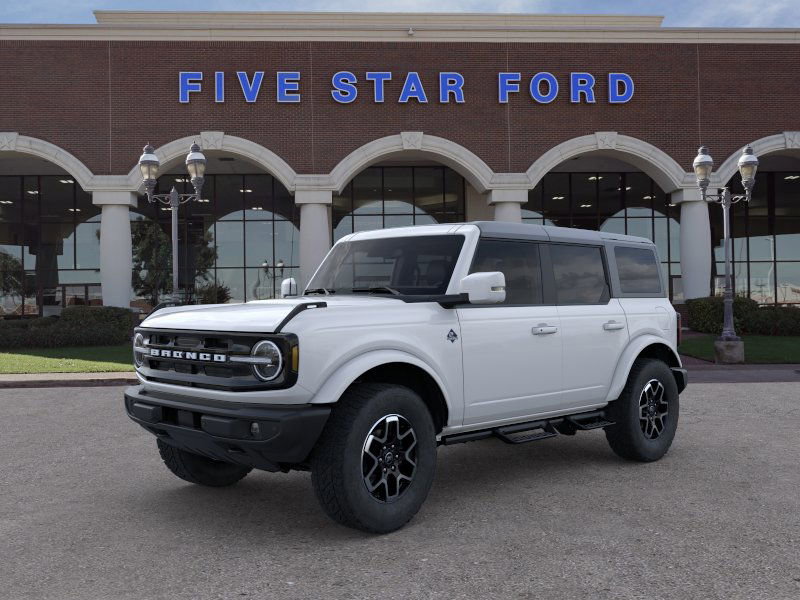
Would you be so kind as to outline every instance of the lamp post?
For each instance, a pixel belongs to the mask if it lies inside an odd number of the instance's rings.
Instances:
[[[693,162],[693,167],[703,201],[715,203],[721,205],[723,213],[723,235],[725,255],[725,268],[723,301],[724,305],[723,330],[715,345],[718,362],[742,362],[744,358],[742,342],[735,332],[733,316],[733,288],[731,262],[730,215],[731,206],[741,201],[750,202],[757,169],[759,163],[757,158],[753,153],[752,147],[747,145],[738,161],[738,166],[745,195],[732,195],[727,187],[720,188],[717,193],[707,193],[714,162],[707,147],[702,146]]]
[[[179,194],[173,185],[169,194],[154,194],[160,162],[156,155],[153,147],[149,144],[144,147],[143,152],[139,160],[139,165],[142,175],[148,201],[152,203],[157,202],[168,206],[171,214],[173,301],[177,303],[180,295],[178,291],[179,272],[178,261],[178,209],[180,205],[193,200],[200,200],[206,165],[206,159],[197,143],[193,143],[185,160],[186,167],[195,191],[193,194]]]

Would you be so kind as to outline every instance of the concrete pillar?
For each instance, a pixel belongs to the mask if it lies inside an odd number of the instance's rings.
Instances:
[[[521,205],[527,202],[528,198],[528,189],[495,189],[489,191],[488,198],[488,204],[494,207],[494,221],[514,222],[518,223],[522,222],[521,209]]]
[[[681,274],[683,293],[686,299],[705,297],[710,296],[711,260],[711,238],[709,216],[709,209],[707,203],[701,200],[700,190],[696,188],[688,188],[672,192],[671,198],[673,203],[680,204],[681,212],[680,234]]]
[[[332,202],[332,190],[296,190],[295,195],[295,203],[300,206],[300,278],[298,282],[298,287],[301,292],[331,247],[331,241],[330,206]]]
[[[94,191],[93,196],[93,204],[101,206],[100,260],[102,298],[104,306],[115,306],[129,308],[132,296],[131,280],[132,268],[132,242],[129,211],[130,206],[136,207],[137,195],[127,191]]]

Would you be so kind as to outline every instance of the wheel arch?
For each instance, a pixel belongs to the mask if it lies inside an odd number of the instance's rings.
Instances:
[[[606,401],[609,402],[615,400],[623,390],[631,369],[635,361],[640,358],[651,358],[662,360],[671,368],[681,368],[681,362],[677,353],[664,340],[653,335],[643,335],[632,341],[623,353],[617,365]]]
[[[365,382],[391,383],[407,387],[418,393],[430,410],[437,434],[443,429],[454,414],[444,383],[439,375],[426,363],[413,355],[399,351],[375,351],[358,357],[342,365],[324,383],[311,400],[312,404],[321,404],[334,403],[354,384]]]

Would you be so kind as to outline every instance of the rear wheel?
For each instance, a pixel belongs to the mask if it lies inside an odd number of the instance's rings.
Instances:
[[[435,475],[436,447],[435,430],[430,413],[421,398],[413,391],[402,386],[370,383],[355,386],[348,390],[335,406],[312,456],[312,482],[319,502],[328,515],[341,524],[373,533],[387,533],[400,528],[416,514],[427,496]]]
[[[634,363],[625,387],[619,398],[610,405],[608,411],[609,416],[615,424],[605,429],[607,439],[613,451],[624,459],[646,462],[658,460],[669,450],[675,435],[679,413],[679,395],[675,380],[669,367],[661,361],[652,359],[640,359]]]
[[[160,438],[157,442],[160,455],[168,469],[178,477],[188,482],[201,485],[215,487],[222,487],[234,484],[246,476],[252,469],[248,467],[226,462],[213,460],[175,447],[165,443]]]

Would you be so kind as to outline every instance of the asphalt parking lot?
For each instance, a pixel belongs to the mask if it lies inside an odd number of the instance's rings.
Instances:
[[[127,420],[121,405],[122,387],[0,390],[0,598],[171,598],[650,598],[800,598],[800,389],[796,383],[693,384],[682,397],[681,422],[674,447],[663,461],[647,465],[625,463],[612,454],[601,431],[513,447],[494,440],[440,448],[437,478],[428,501],[410,525],[395,534],[376,537],[345,529],[328,520],[317,506],[308,473],[275,474],[253,473],[232,489],[203,489],[176,480],[161,463],[152,437]]]

